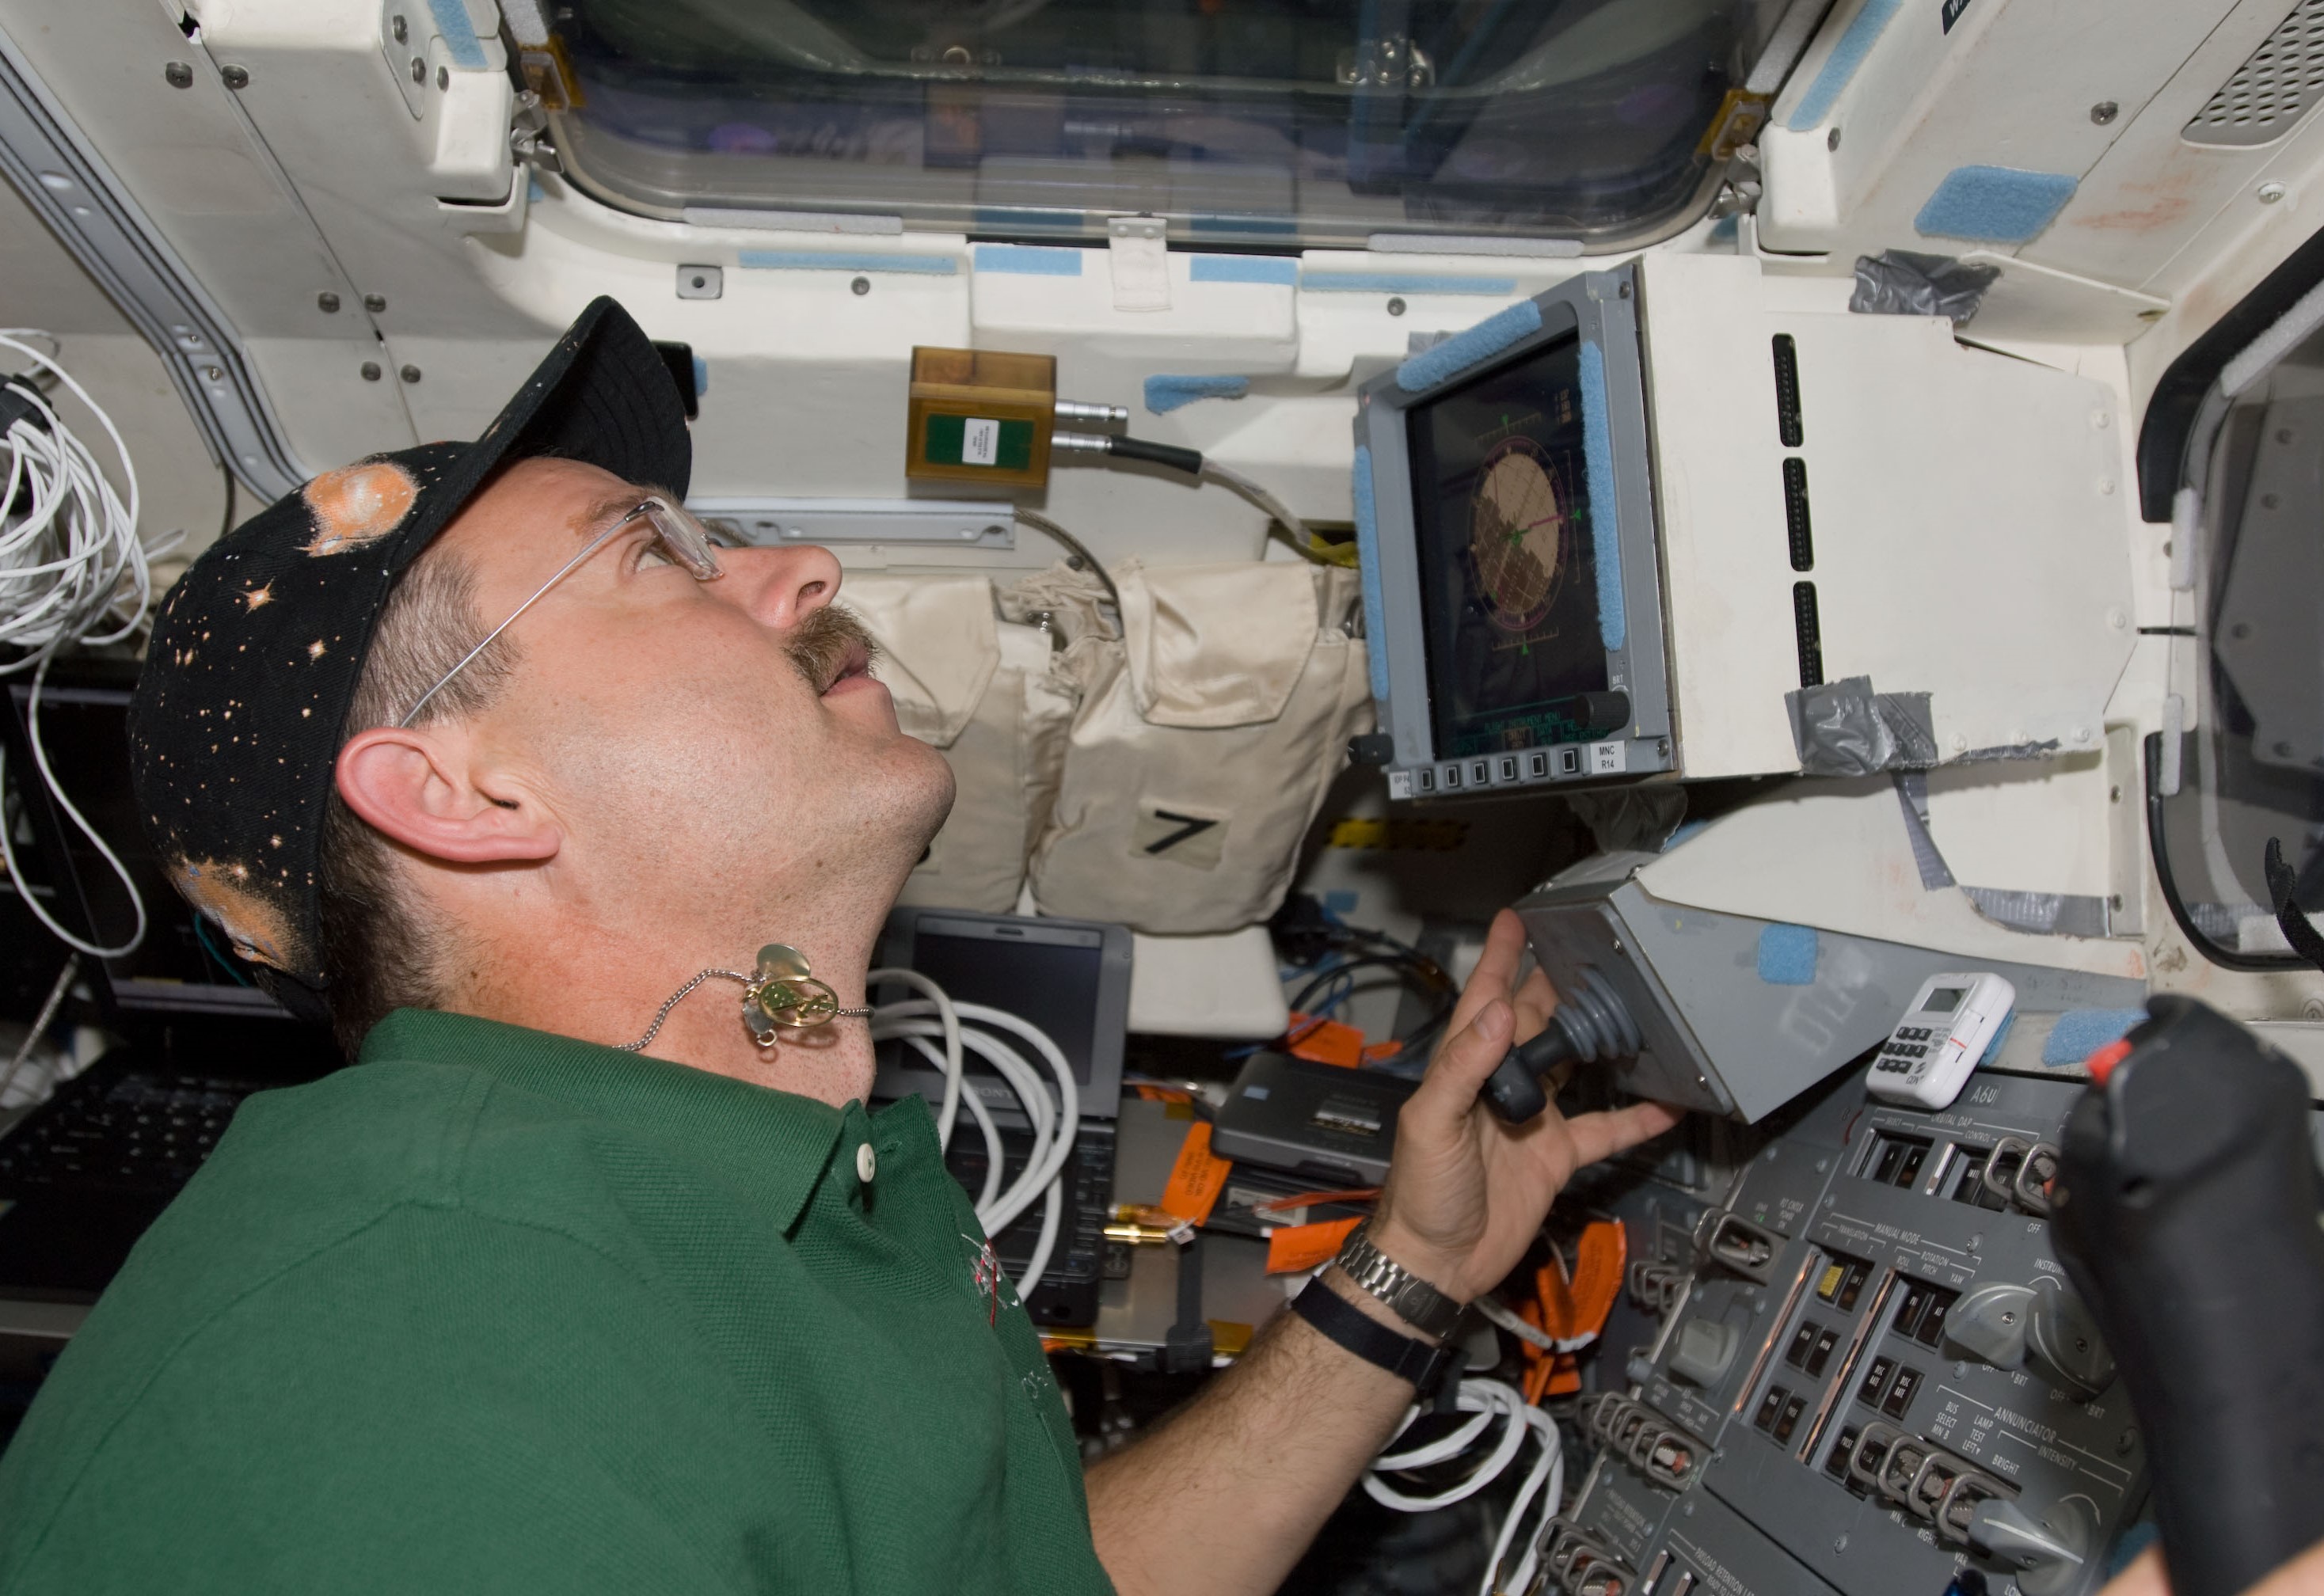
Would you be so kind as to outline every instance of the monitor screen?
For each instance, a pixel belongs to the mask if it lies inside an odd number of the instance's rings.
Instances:
[[[42,694],[40,710],[42,744],[57,780],[76,807],[92,823],[134,880],[149,920],[146,936],[134,952],[105,961],[106,975],[118,1001],[130,1008],[281,1012],[226,950],[223,934],[198,916],[172,887],[165,863],[152,852],[130,793],[127,728],[129,689],[80,687],[51,681]],[[45,807],[39,839],[39,862],[29,867],[46,877],[38,891],[78,894],[103,942],[117,943],[134,927],[135,911],[117,875],[79,831]],[[20,735],[29,706],[29,682],[12,683],[11,706]],[[60,913],[69,926],[84,918],[77,907]]]
[[[1011,1012],[1046,1032],[1066,1058],[1080,1086],[1090,1086],[1097,1019],[1102,943],[1097,933],[1061,932],[1049,936],[1002,938],[974,921],[962,927],[969,935],[946,934],[942,918],[925,917],[919,921],[912,952],[912,967],[938,984],[954,1001],[978,1003]],[[1019,1047],[1040,1069],[1028,1042]],[[983,1071],[987,1066],[971,1057],[971,1071]],[[898,989],[896,997],[917,996]]]
[[[1435,754],[1440,760],[1587,740],[1592,733],[1579,697],[1608,688],[1608,660],[1600,629],[1589,490],[1583,464],[1579,337],[1566,337],[1407,413],[1423,620],[1423,639]]]

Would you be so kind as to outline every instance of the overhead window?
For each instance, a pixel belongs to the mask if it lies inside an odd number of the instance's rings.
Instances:
[[[558,149],[576,180],[610,203],[674,218],[692,208],[772,208],[901,217],[907,226],[1001,237],[1099,237],[1108,214],[1152,213],[1167,218],[1172,237],[1226,245],[1362,244],[1374,233],[1556,236],[1603,244],[1645,241],[1701,214],[1717,178],[1700,147],[1742,72],[1764,5],[1731,0],[568,0],[551,14],[572,103],[556,115]]]

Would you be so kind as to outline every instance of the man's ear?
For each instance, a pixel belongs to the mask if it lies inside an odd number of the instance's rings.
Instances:
[[[336,760],[335,779],[339,795],[352,811],[380,832],[423,855],[449,863],[470,863],[544,861],[555,856],[562,844],[561,830],[540,803],[520,789],[497,793],[475,768],[456,740],[442,740],[420,728],[381,727],[361,733],[344,746]]]

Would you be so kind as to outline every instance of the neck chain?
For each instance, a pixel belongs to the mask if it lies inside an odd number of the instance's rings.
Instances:
[[[741,1016],[759,1047],[776,1046],[781,1030],[815,1029],[841,1018],[867,1018],[873,1012],[870,1007],[843,1007],[830,985],[811,976],[809,962],[796,947],[772,943],[760,949],[755,974],[711,967],[696,973],[666,1000],[640,1039],[619,1047],[621,1051],[636,1053],[650,1046],[676,1006],[706,981],[718,978],[743,985]]]

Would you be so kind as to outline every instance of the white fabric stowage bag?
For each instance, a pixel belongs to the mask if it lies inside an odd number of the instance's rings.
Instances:
[[[1035,901],[1045,914],[1120,921],[1150,934],[1204,934],[1232,930],[1271,915],[1289,885],[1300,843],[1332,780],[1344,765],[1347,741],[1371,725],[1364,645],[1344,630],[1359,590],[1353,571],[1300,564],[1257,563],[1147,569],[1131,561],[1120,570],[1121,638],[1081,636],[1058,660],[1081,697],[1065,750],[1062,784],[1029,868]]]
[[[954,772],[956,792],[951,813],[899,894],[904,904],[1007,913],[1019,900],[1028,853],[1045,823],[1058,781],[1074,700],[1051,681],[1051,641],[1045,631],[996,620],[991,583],[985,577],[856,577],[848,579],[843,595],[880,641],[883,655],[874,672],[890,687],[903,730],[941,749]]]

